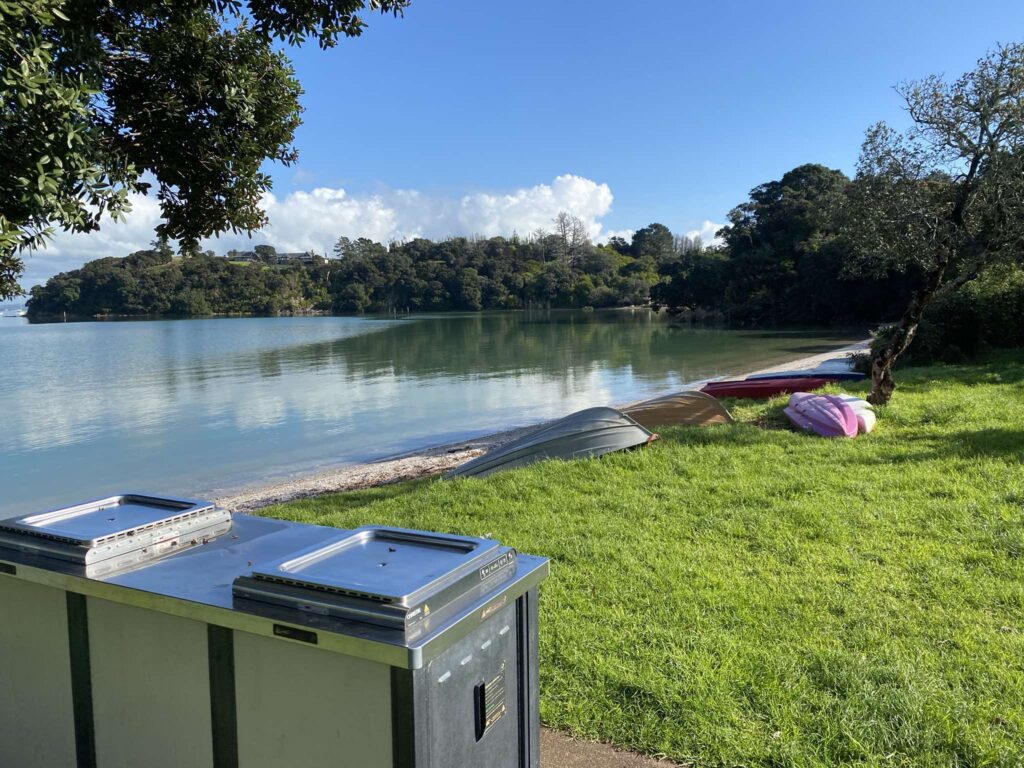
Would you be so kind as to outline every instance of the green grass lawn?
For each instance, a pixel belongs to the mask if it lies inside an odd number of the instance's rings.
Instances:
[[[1024,355],[1000,354],[973,365],[909,369],[899,374],[900,387],[871,436],[831,441],[789,431],[781,414],[782,401],[734,403],[740,425],[664,429],[662,441],[641,450],[573,463],[551,462],[481,480],[423,481],[269,507],[267,515],[345,527],[374,523],[486,536],[552,560],[552,576],[541,589],[541,690],[543,722],[576,734],[702,766],[1021,766],[1024,753]]]

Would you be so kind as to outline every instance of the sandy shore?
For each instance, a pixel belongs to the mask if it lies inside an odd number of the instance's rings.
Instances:
[[[868,351],[871,339],[866,339],[859,342],[824,353],[810,356],[787,362],[771,367],[750,372],[746,375],[796,370],[808,370],[833,360],[843,360],[854,355]]]
[[[215,500],[219,505],[233,511],[243,512],[274,504],[323,494],[347,491],[389,484],[442,473],[460,464],[519,437],[541,426],[544,422],[471,439],[438,446],[365,464],[352,465],[308,475],[294,477],[224,496]],[[766,373],[785,370],[801,370],[813,368],[829,360],[844,358],[865,350],[868,344],[867,340],[855,344],[750,373]]]

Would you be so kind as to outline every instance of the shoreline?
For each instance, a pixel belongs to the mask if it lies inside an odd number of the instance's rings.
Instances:
[[[236,491],[214,499],[217,504],[233,512],[249,512],[268,506],[333,493],[338,493],[382,486],[440,474],[484,453],[518,438],[550,422],[542,421],[477,437],[430,447],[373,461],[295,476]],[[822,353],[808,356],[737,376],[813,368],[829,360],[848,357],[866,350],[870,339]]]

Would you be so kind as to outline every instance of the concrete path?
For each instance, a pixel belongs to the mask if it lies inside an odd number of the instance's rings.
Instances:
[[[677,764],[667,761],[659,760],[616,749],[606,744],[577,740],[568,735],[558,731],[544,728],[541,733],[541,768],[670,768]]]

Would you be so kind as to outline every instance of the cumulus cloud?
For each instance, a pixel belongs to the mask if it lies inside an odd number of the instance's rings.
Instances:
[[[725,225],[712,222],[711,220],[704,220],[700,227],[686,232],[686,236],[690,238],[699,237],[705,245],[717,244],[721,244],[722,240],[715,235]]]
[[[267,243],[284,252],[314,250],[321,252],[343,234],[353,237],[367,237],[374,240],[385,242],[396,237],[401,229],[397,210],[380,195],[358,197],[350,195],[343,189],[319,188],[310,191],[296,191],[282,198],[269,194],[264,198],[263,207],[269,218],[269,225],[251,239],[241,235],[226,235],[204,241],[203,246],[221,253],[231,248],[246,249],[256,244]]]
[[[26,272],[20,282],[25,289],[45,280],[56,273],[76,268],[88,261],[107,256],[123,256],[133,251],[145,248],[154,240],[154,229],[161,221],[158,201],[154,198],[136,194],[132,199],[132,210],[122,222],[105,221],[100,230],[89,234],[80,234],[58,231],[52,241],[45,248],[23,256],[26,266]]]
[[[579,176],[563,174],[552,182],[501,194],[480,192],[454,197],[427,194],[417,190],[399,189],[366,196],[349,195],[344,189],[318,188],[308,192],[294,192],[281,199],[269,195],[264,202],[270,223],[255,239],[225,236],[207,242],[207,246],[217,250],[246,247],[255,242],[266,242],[284,251],[323,250],[341,236],[370,238],[382,242],[420,237],[441,238],[453,235],[507,236],[513,232],[525,234],[542,227],[550,228],[551,220],[561,211],[567,211],[584,220],[593,238],[600,237],[602,226],[600,219],[610,211],[613,197],[610,187]]]

